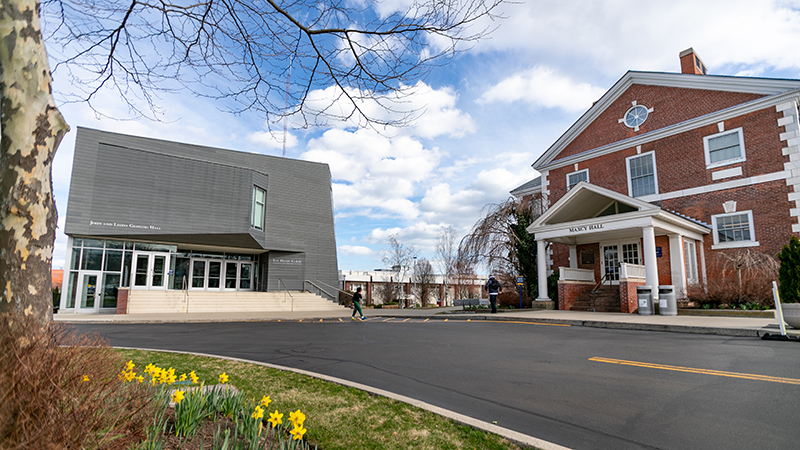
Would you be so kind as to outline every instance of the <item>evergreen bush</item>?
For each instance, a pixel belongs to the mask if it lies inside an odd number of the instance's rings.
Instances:
[[[788,245],[785,245],[782,250],[778,255],[780,263],[779,274],[779,289],[781,301],[785,303],[800,303],[800,240],[797,236],[792,236]]]

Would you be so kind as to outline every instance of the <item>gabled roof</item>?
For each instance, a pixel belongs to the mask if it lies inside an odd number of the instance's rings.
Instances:
[[[514,196],[520,196],[525,195],[529,193],[541,191],[541,177],[537,177],[525,183],[510,191],[509,193]]]
[[[760,94],[769,97],[778,96],[794,90],[800,89],[800,80],[725,76],[684,74],[676,73],[641,72],[629,71],[621,78],[571,126],[559,138],[548,150],[533,163],[532,168],[538,169],[546,166],[550,163],[603,112],[610,106],[632,85],[644,85],[731,92]],[[656,130],[646,135],[660,131]]]
[[[627,211],[648,211],[661,210],[653,204],[582,181],[573,187],[544,213],[531,224],[530,228],[559,223],[572,222],[596,217],[616,201],[625,206]]]

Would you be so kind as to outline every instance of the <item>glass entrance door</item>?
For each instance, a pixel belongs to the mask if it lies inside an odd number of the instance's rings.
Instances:
[[[132,287],[138,289],[166,289],[167,271],[169,259],[169,254],[165,253],[134,252],[133,262],[134,266],[132,270],[134,274]]]
[[[605,279],[612,282],[615,282],[619,280],[619,268],[618,247],[615,243],[614,245],[603,245],[603,264]]]
[[[79,279],[79,290],[77,294],[78,301],[79,312],[84,313],[96,313],[102,302],[102,291],[98,284],[101,277],[101,272],[93,272],[81,271]]]

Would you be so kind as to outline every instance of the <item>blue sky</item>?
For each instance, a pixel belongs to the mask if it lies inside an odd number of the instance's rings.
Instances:
[[[709,68],[709,74],[800,79],[800,1],[749,0],[644,2],[531,0],[502,6],[506,17],[493,34],[433,71],[417,84],[410,103],[426,111],[413,126],[380,134],[339,123],[288,132],[286,157],[329,163],[332,172],[339,269],[369,270],[382,267],[382,251],[390,234],[398,234],[401,243],[415,246],[423,257],[432,258],[440,227],[452,225],[460,239],[476,221],[484,205],[504,201],[512,189],[538,175],[529,165],[628,70],[680,72],[678,53],[692,46]],[[83,103],[60,104],[60,109],[73,129],[62,142],[53,164],[53,182],[60,219],[53,264],[56,269],[64,266],[67,237],[63,235],[76,126],[271,155],[282,155],[282,135],[268,132],[263,114],[232,115],[222,111],[219,104],[184,93],[162,93],[157,102],[164,112],[163,121],[103,119]],[[127,118],[128,111],[113,92],[102,91],[94,105],[109,117]],[[73,88],[56,74],[54,89],[57,100],[71,93]],[[382,8],[403,7],[407,0],[385,0]],[[324,92],[315,91],[311,96],[322,99]]]

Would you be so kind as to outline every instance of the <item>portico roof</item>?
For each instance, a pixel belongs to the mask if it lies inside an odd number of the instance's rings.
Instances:
[[[702,223],[665,210],[653,204],[582,181],[573,187],[561,198],[527,228],[527,232],[535,234],[537,240],[541,239],[571,245],[642,236],[642,229],[646,227],[654,227],[656,235],[681,235],[697,240],[702,240],[702,235],[710,233],[711,229]]]

